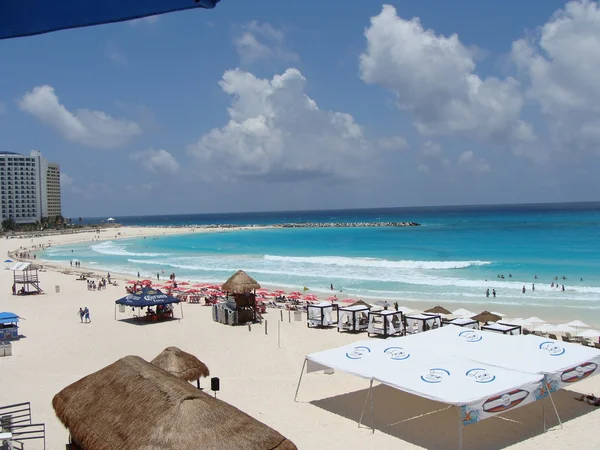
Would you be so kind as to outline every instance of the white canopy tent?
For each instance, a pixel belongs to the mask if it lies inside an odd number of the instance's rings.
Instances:
[[[507,335],[452,326],[445,327],[414,335],[377,341],[367,340],[332,349],[310,354],[306,356],[296,392],[297,397],[305,367],[307,373],[334,369],[370,380],[369,399],[374,380],[411,394],[458,407],[460,411],[460,447],[462,443],[462,427],[544,398],[558,389],[600,372],[600,350],[574,344],[570,344],[531,335]]]

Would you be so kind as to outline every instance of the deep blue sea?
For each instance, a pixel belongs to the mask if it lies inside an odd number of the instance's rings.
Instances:
[[[71,259],[79,259],[83,265],[108,271],[155,276],[157,272],[176,273],[179,279],[222,282],[238,269],[244,269],[262,284],[297,290],[306,285],[314,293],[330,294],[331,283],[339,296],[426,301],[459,306],[468,303],[501,311],[502,305],[540,307],[539,317],[555,308],[572,308],[574,315],[585,320],[586,314],[600,315],[600,203],[562,204],[381,209],[128,217],[114,217],[121,224],[134,226],[212,224],[266,225],[288,222],[343,222],[416,221],[424,226],[413,228],[315,228],[249,230],[153,237],[50,248],[41,258],[67,262]],[[485,289],[496,289],[497,299],[486,298]],[[566,291],[550,287],[556,276]]]

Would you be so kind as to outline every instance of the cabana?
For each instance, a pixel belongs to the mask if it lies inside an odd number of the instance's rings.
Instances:
[[[13,272],[13,285],[16,295],[23,295],[40,294],[44,291],[41,289],[38,274],[40,267],[29,262],[21,262],[12,266],[11,269]]]
[[[454,325],[459,326],[464,328],[475,329],[479,330],[479,322],[471,319],[465,318],[454,318],[456,319],[452,319],[446,320],[445,318],[442,322],[442,326],[450,325]]]
[[[386,338],[390,336],[399,335],[403,334],[404,323],[401,311],[391,310],[383,310],[379,311],[369,311],[369,324],[367,329],[369,337],[372,335],[379,335]]]
[[[215,318],[222,323],[231,325],[248,323],[249,322],[256,322],[258,317],[256,298],[256,290],[261,288],[260,284],[242,270],[238,270],[235,274],[228,279],[221,287],[222,291],[227,293],[226,303],[214,305],[216,309]]]
[[[163,293],[159,290],[148,287],[144,287],[140,293],[131,293],[115,302],[115,321],[116,319],[116,305],[119,305],[120,312],[125,312],[126,307],[139,308],[139,313],[133,316],[138,318],[143,317],[147,320],[152,321],[158,321],[173,318],[173,310],[171,305],[175,303],[180,303],[180,299]],[[142,316],[141,308],[149,308],[145,316]],[[180,304],[181,319],[183,317],[183,311]]]
[[[371,306],[361,301],[360,301],[348,306],[338,307],[338,312],[337,331],[359,331],[366,330],[369,325],[369,320],[368,316]]]
[[[126,356],[112,364],[67,386],[54,397],[52,403],[57,416],[69,431],[72,448],[79,450],[112,450],[119,449],[136,450],[159,449],[168,450],[201,449],[297,450],[296,446],[278,432],[227,403],[199,390],[187,382],[176,377],[136,356]]]
[[[427,333],[383,340],[365,340],[344,346],[306,355],[296,391],[296,401],[304,372],[337,370],[371,380],[359,426],[370,398],[372,428],[374,433],[373,399],[372,388],[375,381],[407,393],[456,407],[458,411],[458,447],[462,449],[462,431],[463,427],[548,397],[552,400],[552,406],[560,423],[560,417],[552,398],[552,392],[572,385],[578,381],[600,373],[600,351],[592,348],[550,340],[532,335],[511,336],[452,326],[446,326]],[[431,414],[420,411],[413,419]]]
[[[12,312],[0,312],[0,340],[7,340],[18,339],[19,335],[18,324],[20,317]]]
[[[307,304],[307,325],[309,328],[314,327],[327,327],[338,323],[334,321],[333,316],[333,310],[338,307],[328,302],[321,302],[314,304]]]
[[[482,326],[481,329],[482,330],[498,333],[512,335],[520,335],[522,330],[521,326],[517,325],[502,323],[490,323],[490,324]]]
[[[405,316],[405,329],[407,334],[413,334],[422,332],[441,327],[442,323],[441,315],[431,314],[416,314],[414,315],[409,315]]]
[[[196,381],[198,389],[200,389],[200,377],[206,377],[210,376],[210,371],[206,365],[193,355],[182,350],[177,347],[172,346],[167,348],[151,361],[152,364],[168,372],[178,378],[187,381]]]

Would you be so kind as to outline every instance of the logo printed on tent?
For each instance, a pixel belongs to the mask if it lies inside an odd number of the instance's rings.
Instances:
[[[346,352],[346,357],[353,360],[362,359],[363,357],[371,352],[370,348],[369,348],[365,346],[357,346],[350,352]]]
[[[410,357],[410,353],[409,353],[402,348],[400,347],[389,347],[384,350],[384,353],[388,355],[392,360],[405,360],[409,358]]]
[[[492,382],[496,379],[495,375],[490,374],[486,369],[480,368],[474,368],[467,371],[465,375],[471,377],[475,382],[480,383],[488,383]]]
[[[459,337],[461,337],[467,341],[468,342],[478,342],[482,340],[483,338],[482,336],[472,331],[463,331],[459,333]]]
[[[539,348],[546,351],[551,355],[549,356],[559,356],[563,355],[566,351],[566,349],[555,342],[553,341],[545,341],[545,342],[540,343]]]
[[[422,381],[429,383],[441,383],[445,377],[450,376],[450,372],[448,370],[441,368],[431,368],[427,374],[421,376]]]
[[[561,375],[561,381],[566,383],[570,383],[579,381],[590,376],[598,368],[597,364],[591,362],[587,362],[582,365],[565,370]]]
[[[482,404],[484,412],[495,413],[505,411],[515,407],[525,400],[529,394],[528,390],[516,389],[507,393],[489,398]]]

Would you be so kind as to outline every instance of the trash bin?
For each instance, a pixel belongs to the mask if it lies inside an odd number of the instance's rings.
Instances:
[[[12,356],[12,343],[10,342],[5,342],[4,345],[4,356]]]
[[[0,343],[0,357],[4,357],[5,356],[4,343]]]
[[[55,285],[55,291],[56,293],[60,293],[60,287],[59,285]]]
[[[294,311],[294,321],[302,321],[302,312],[300,311]]]
[[[124,313],[126,310],[126,306],[122,304],[119,304],[119,312]]]

